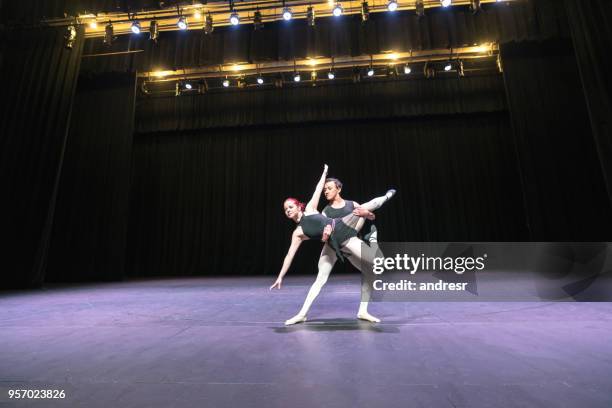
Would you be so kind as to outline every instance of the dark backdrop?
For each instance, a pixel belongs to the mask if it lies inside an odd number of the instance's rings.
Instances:
[[[611,226],[610,205],[592,131],[571,41],[563,39],[554,41],[504,44],[501,49],[507,97],[511,115],[517,151],[531,241],[605,241],[609,239]]]
[[[122,279],[124,272],[126,255],[130,181],[134,122],[135,90],[135,74],[106,74],[93,77],[83,76],[79,78],[64,160],[62,177],[58,189],[57,210],[55,215],[51,240],[51,247],[46,279],[50,281],[75,280],[103,280]]]
[[[278,272],[294,226],[282,213],[282,202],[290,195],[306,201],[312,193],[324,163],[330,164],[330,174],[345,182],[344,196],[362,202],[382,194],[391,186],[399,189],[397,197],[378,212],[379,236],[386,241],[491,240],[527,240],[519,181],[507,116],[504,112],[470,115],[422,117],[413,119],[361,120],[260,127],[236,128],[136,135],[134,147],[134,168],[130,227],[128,272],[135,274],[274,274]],[[297,257],[294,271],[314,272],[321,243],[307,242]]]
[[[610,52],[612,48],[612,1],[604,0],[593,0],[589,1],[575,0],[565,0],[566,9],[569,16],[572,36],[582,83],[598,154],[606,183],[608,195],[612,199],[612,82],[608,69],[612,63],[612,56]]]
[[[137,104],[130,217],[128,273],[170,275],[192,274],[277,273],[294,226],[282,215],[282,201],[289,195],[306,200],[312,192],[324,162],[330,165],[331,173],[345,182],[345,197],[363,202],[395,186],[400,192],[395,200],[379,212],[380,239],[408,241],[469,240],[528,240],[518,168],[506,106],[501,74],[465,78],[427,79],[248,91],[244,90],[182,97],[140,98]],[[321,244],[310,242],[300,252],[294,265],[297,271],[312,273]]]

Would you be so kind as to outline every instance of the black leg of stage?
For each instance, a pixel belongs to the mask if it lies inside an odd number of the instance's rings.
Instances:
[[[608,380],[612,369],[612,303],[373,303],[370,309],[384,320],[376,325],[355,320],[360,283],[357,275],[332,277],[310,312],[308,323],[287,327],[281,323],[298,309],[313,277],[288,278],[282,291],[269,292],[270,278],[197,278],[146,280],[73,286],[58,286],[35,292],[2,292],[0,299],[0,330],[2,338],[0,380],[2,391],[0,406],[63,407],[197,407],[340,407],[373,406],[396,407],[609,407],[612,403],[612,383]],[[10,389],[41,389],[65,390],[65,400],[9,402],[5,393]]]

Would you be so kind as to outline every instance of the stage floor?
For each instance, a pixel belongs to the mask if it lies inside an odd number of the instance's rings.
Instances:
[[[145,280],[127,282],[49,287],[45,290],[22,292],[0,292],[0,406],[31,407],[366,407],[603,407],[612,407],[612,303],[373,303],[369,311],[384,320],[378,325],[355,320],[359,299],[359,275],[333,275],[311,310],[308,323],[287,327],[282,323],[298,311],[314,276],[298,277],[288,275],[281,291],[268,291],[275,277],[196,278]],[[8,400],[7,389],[65,389],[65,400]]]

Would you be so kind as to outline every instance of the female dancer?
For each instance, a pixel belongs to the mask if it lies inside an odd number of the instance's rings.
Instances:
[[[322,190],[326,179],[328,166],[324,164],[324,171],[307,206],[293,198],[286,199],[284,203],[285,215],[298,224],[292,235],[291,244],[277,279],[270,289],[276,288],[280,289],[283,277],[287,272],[298,249],[302,242],[309,239],[321,239],[324,243],[329,240],[337,255],[342,261],[344,258],[339,247],[347,250],[358,259],[362,259],[360,240],[351,240],[358,234],[356,228],[362,218],[352,213],[342,218],[331,219],[319,213],[317,209]],[[304,308],[308,309],[318,292],[311,290],[300,313],[285,322],[286,326],[307,320]],[[384,196],[378,197],[360,206],[369,211],[373,211],[379,208],[395,194],[395,190],[389,190]],[[367,312],[368,301],[362,301],[357,315],[359,319],[375,322],[381,321]],[[369,299],[371,288],[369,284],[363,284],[362,289]],[[372,255],[366,258],[370,264]],[[314,295],[313,299],[309,299],[310,295]],[[368,272],[362,270],[362,274]]]

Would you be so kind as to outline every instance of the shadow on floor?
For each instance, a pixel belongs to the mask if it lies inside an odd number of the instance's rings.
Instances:
[[[315,332],[336,331],[367,331],[375,333],[399,333],[400,331],[398,327],[380,325],[354,319],[316,319],[301,323],[290,326],[276,327],[268,327],[274,330],[275,333],[289,333],[299,331],[311,331]]]

